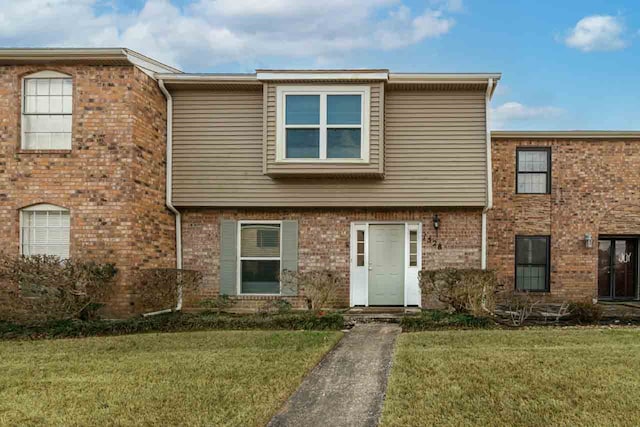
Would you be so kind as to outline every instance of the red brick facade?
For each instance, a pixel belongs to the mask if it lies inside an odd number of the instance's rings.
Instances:
[[[401,210],[312,209],[256,210],[235,210],[191,209],[183,211],[183,267],[204,272],[205,286],[199,298],[213,298],[219,293],[220,219],[249,220],[297,220],[299,228],[299,271],[330,269],[341,273],[349,280],[349,235],[351,221],[420,221],[423,225],[423,268],[439,268],[447,266],[480,268],[481,248],[481,209],[446,209],[434,210],[414,208]],[[241,307],[256,308],[269,297],[256,297],[242,296]],[[348,282],[340,291],[335,306],[349,306],[349,291]],[[440,228],[436,236],[432,220],[434,213],[439,214]],[[301,298],[290,298],[294,306],[304,306]]]
[[[70,210],[71,226],[70,252],[72,256],[81,256],[115,263],[121,271],[121,286],[112,307],[118,313],[128,313],[131,309],[126,277],[131,268],[175,266],[174,219],[164,205],[165,181],[166,102],[155,81],[134,66],[98,66],[80,65],[55,65],[0,66],[0,234],[2,238],[2,251],[19,254],[19,213],[21,208],[40,203],[54,204]],[[67,151],[24,151],[20,149],[21,86],[23,76],[42,70],[53,70],[71,75],[73,80],[73,106],[72,149]]]
[[[597,294],[598,235],[640,236],[640,140],[578,140],[574,139],[528,140],[494,139],[492,152],[494,208],[490,211],[488,219],[488,267],[494,269],[510,285],[514,285],[515,235],[550,235],[550,300],[578,300],[595,298]],[[516,176],[516,147],[551,147],[551,195],[515,194]],[[586,248],[584,237],[589,232],[593,237],[593,248]]]

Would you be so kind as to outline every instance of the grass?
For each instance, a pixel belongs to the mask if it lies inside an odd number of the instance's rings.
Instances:
[[[212,331],[204,332],[149,334],[114,337],[33,341],[0,341],[0,425],[182,425],[251,426],[264,425],[300,383],[303,377],[341,337],[340,332],[282,331]]]
[[[538,426],[608,425],[640,425],[640,329],[531,329],[516,331],[501,330],[445,331],[403,334],[399,337],[382,418],[382,426],[447,425]]]

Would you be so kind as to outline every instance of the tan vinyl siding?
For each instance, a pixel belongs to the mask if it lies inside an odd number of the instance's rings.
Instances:
[[[381,138],[381,119],[383,112],[383,106],[381,106],[381,99],[384,95],[384,83],[370,84],[370,112],[369,135],[369,162],[365,164],[339,164],[327,162],[312,164],[308,163],[296,164],[276,162],[276,130],[277,126],[276,119],[276,98],[277,84],[265,84],[266,118],[265,122],[266,136],[266,148],[265,173],[275,176],[298,175],[381,175],[383,171],[383,157],[381,153],[383,149],[383,138]]]
[[[233,91],[174,91],[174,151],[173,203],[178,206],[276,207],[289,206],[317,207],[328,206],[484,206],[486,192],[486,144],[484,92],[391,91],[387,88],[385,109],[385,178],[380,180],[360,178],[272,178],[264,174],[263,151],[263,92],[259,90]]]

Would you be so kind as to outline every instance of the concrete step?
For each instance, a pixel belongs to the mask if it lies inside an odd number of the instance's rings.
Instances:
[[[346,322],[351,324],[380,322],[381,323],[399,323],[404,316],[419,316],[421,313],[421,309],[416,307],[356,307],[350,309],[343,314]]]

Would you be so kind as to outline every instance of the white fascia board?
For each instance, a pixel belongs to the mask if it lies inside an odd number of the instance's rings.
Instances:
[[[324,72],[320,73],[316,72],[257,72],[257,79],[263,81],[309,80],[310,81],[333,80],[352,80],[356,81],[361,80],[371,80],[388,81],[388,72],[375,72],[371,73],[367,72]]]
[[[137,66],[147,73],[149,75],[153,78],[155,73],[181,73],[181,71],[175,68],[161,63],[143,55],[131,50],[127,49],[123,49],[122,52],[126,57],[128,61]]]
[[[417,81],[432,82],[444,82],[451,81],[455,82],[474,81],[487,81],[491,79],[495,82],[501,78],[501,73],[389,73],[389,81],[400,83],[407,81],[413,82]]]

